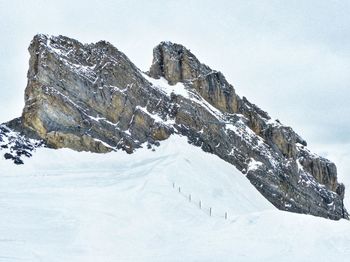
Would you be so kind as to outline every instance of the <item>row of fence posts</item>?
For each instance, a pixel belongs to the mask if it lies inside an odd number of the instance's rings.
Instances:
[[[192,202],[192,196],[190,193],[188,196],[188,201],[191,202]],[[202,202],[203,201],[199,200],[198,205],[201,210],[202,208]],[[212,216],[212,207],[209,207],[209,216]],[[225,220],[229,219],[228,218],[228,214],[226,211],[224,215]],[[181,193],[181,188],[179,185],[178,190],[178,192]],[[175,187],[175,182],[173,182],[173,187],[175,190],[176,185]]]

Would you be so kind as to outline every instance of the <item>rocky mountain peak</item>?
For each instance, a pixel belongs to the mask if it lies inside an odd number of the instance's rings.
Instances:
[[[234,113],[238,112],[238,98],[235,94],[233,86],[228,83],[222,73],[211,69],[211,68],[203,64],[187,49],[181,45],[168,42],[163,42],[154,48],[153,53],[153,62],[149,72],[150,76],[157,79],[164,77],[171,86],[179,82],[188,83],[192,87],[205,99],[214,106],[225,112]]]
[[[43,145],[53,148],[69,148],[79,151],[88,151],[100,153],[121,150],[131,153],[143,146],[153,148],[173,134],[186,136],[190,143],[229,162],[242,172],[259,191],[279,209],[325,217],[333,219],[348,218],[347,212],[343,205],[345,186],[337,181],[337,167],[331,162],[310,152],[305,141],[289,127],[271,119],[269,115],[244,97],[238,96],[233,86],[227,82],[223,74],[203,64],[184,46],[167,42],[160,43],[153,51],[153,62],[148,73],[143,73],[119,50],[106,41],[90,44],[83,44],[71,38],[59,36],[36,35],[29,47],[30,56],[27,86],[25,90],[25,106],[21,117],[0,126],[0,145],[9,158],[20,164],[24,156],[29,156],[35,147]]]
[[[182,45],[169,42],[162,42],[154,48],[153,53],[153,62],[151,67],[149,71],[151,76],[158,79],[158,78],[163,77],[168,81],[170,85],[174,85],[178,82],[191,81],[197,78],[202,75],[206,75],[210,73],[216,73],[207,66],[203,64],[187,49]]]

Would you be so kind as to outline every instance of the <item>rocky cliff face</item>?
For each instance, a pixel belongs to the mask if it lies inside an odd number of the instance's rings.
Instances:
[[[328,160],[311,153],[306,146],[306,142],[289,127],[271,119],[268,114],[246,99],[238,96],[233,86],[228,83],[222,73],[216,71],[203,64],[187,49],[180,45],[167,42],[163,42],[155,48],[153,62],[149,72],[143,73],[121,52],[105,40],[94,44],[82,44],[75,40],[61,36],[56,37],[37,34],[29,46],[30,58],[27,87],[25,91],[25,106],[21,118],[3,124],[0,130],[0,141],[6,147],[9,143],[5,138],[9,132],[17,131],[11,140],[32,146],[30,151],[42,142],[45,146],[56,148],[68,147],[78,151],[89,151],[101,153],[122,149],[129,154],[146,143],[151,147],[175,133],[188,137],[190,143],[218,156],[237,167],[264,196],[279,209],[325,217],[332,219],[348,218],[343,202],[345,188],[343,184],[338,183],[336,166]],[[11,147],[7,153],[9,158],[22,160],[17,148]]]

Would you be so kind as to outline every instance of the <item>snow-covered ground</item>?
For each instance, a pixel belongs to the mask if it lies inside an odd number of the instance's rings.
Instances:
[[[162,143],[154,152],[148,149],[142,149],[131,155],[121,152],[105,154],[78,153],[70,150],[59,150],[39,149],[31,159],[27,159],[24,166],[14,166],[11,161],[0,160],[0,261],[42,261],[46,262],[65,261],[103,262],[116,261],[299,261],[350,261],[350,221],[332,221],[321,218],[278,211],[258,193],[245,177],[232,166],[213,155],[205,153],[198,148],[188,145],[185,138],[174,136]],[[225,221],[225,211],[229,217]],[[212,216],[208,215],[211,206]],[[200,210],[199,201],[203,204]]]

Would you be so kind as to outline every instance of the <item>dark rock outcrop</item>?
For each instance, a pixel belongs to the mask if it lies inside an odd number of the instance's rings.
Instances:
[[[187,49],[180,45],[167,42],[163,42],[154,49],[154,57],[152,65],[148,73],[143,73],[121,52],[107,42],[103,41],[93,44],[82,44],[75,40],[61,36],[56,37],[37,34],[28,48],[31,56],[28,74],[28,83],[25,93],[25,107],[21,118],[15,123],[2,125],[3,130],[13,129],[19,131],[21,135],[43,141],[46,146],[54,148],[68,147],[80,151],[89,151],[103,153],[120,149],[131,153],[145,142],[156,144],[174,134],[186,135],[190,143],[218,156],[237,167],[264,196],[279,209],[325,217],[332,219],[349,218],[343,203],[345,189],[343,184],[338,183],[336,167],[333,163],[308,151],[305,141],[289,127],[271,119],[268,114],[246,99],[238,96],[233,86],[228,83],[222,73],[213,70],[203,64]],[[156,80],[163,77],[166,81]]]
[[[22,159],[24,157],[31,157],[33,152],[36,148],[44,146],[44,144],[37,136],[36,139],[30,138],[23,133],[21,134],[22,130],[23,130],[20,117],[11,121],[5,124],[0,124],[0,148],[4,153],[4,159],[12,160],[15,164],[19,165],[24,163]],[[33,133],[31,137],[35,136]]]

